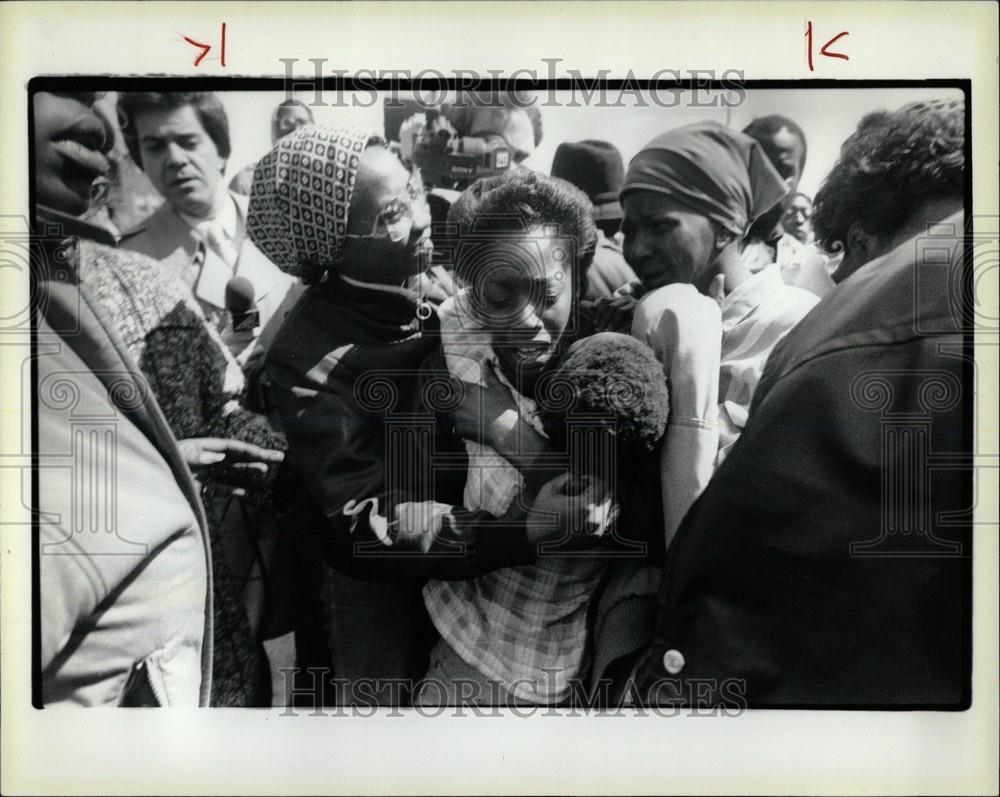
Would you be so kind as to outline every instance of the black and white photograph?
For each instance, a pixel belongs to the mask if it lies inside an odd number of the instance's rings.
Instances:
[[[991,74],[835,73],[856,41],[791,2],[803,63],[778,74],[663,58],[664,70],[584,69],[541,40],[518,68],[485,69],[437,58],[433,42],[413,37],[407,65],[338,63],[335,49],[281,50],[248,72],[235,3],[173,37],[188,69],[37,69],[18,86],[22,115],[2,118],[24,140],[17,206],[3,206],[2,264],[28,297],[0,312],[6,406],[20,409],[3,431],[4,537],[19,536],[19,670],[3,706],[72,725],[140,722],[219,735],[238,749],[249,722],[271,739],[276,760],[305,732],[321,744],[401,721],[372,744],[459,744],[466,728],[497,754],[521,724],[560,719],[536,750],[581,726],[614,759],[616,729],[640,722],[648,740],[696,726],[700,746],[721,753],[751,721],[813,722],[818,746],[826,723],[927,721],[930,746],[946,723],[979,723],[996,738],[996,630],[978,637],[977,624],[996,616],[996,134],[996,63]],[[358,33],[454,8],[472,25],[480,4],[332,4],[296,10]],[[561,779],[476,780],[476,753],[461,754],[461,781],[403,781],[413,793],[549,793]],[[630,780],[588,782],[577,772],[563,793],[744,789]],[[396,793],[371,756],[354,758],[352,788]],[[228,793],[263,761],[248,757],[242,772],[187,782],[188,793]],[[861,787],[846,762],[820,779],[797,791],[843,794]],[[307,781],[302,769],[286,784],[242,787],[342,794],[345,784]],[[648,4],[627,4],[637,27]],[[150,794],[179,788],[143,780]],[[457,15],[440,35],[459,35]]]

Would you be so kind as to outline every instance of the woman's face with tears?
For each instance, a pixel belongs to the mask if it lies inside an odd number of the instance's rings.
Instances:
[[[636,272],[647,291],[675,283],[690,283],[700,290],[706,290],[716,272],[715,264],[726,240],[721,239],[714,224],[705,216],[691,210],[662,193],[644,190],[637,190],[629,192],[621,201],[625,215],[622,225],[624,240],[623,252],[628,263]]]
[[[492,345],[502,369],[507,377],[522,389],[530,389],[547,364],[557,354],[571,316],[574,300],[572,252],[566,240],[539,227],[506,237],[500,242],[492,243],[482,251],[482,263],[476,268],[471,293],[474,312],[491,334]]]

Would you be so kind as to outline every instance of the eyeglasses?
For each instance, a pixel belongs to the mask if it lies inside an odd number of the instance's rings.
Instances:
[[[415,211],[419,209],[427,210],[427,199],[419,169],[414,166],[407,184],[406,192],[390,200],[376,216],[370,234],[348,234],[344,237],[356,239],[387,239],[397,244],[409,238],[413,227]]]

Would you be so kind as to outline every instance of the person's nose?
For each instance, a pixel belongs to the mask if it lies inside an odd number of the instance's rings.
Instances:
[[[410,242],[415,242],[421,238],[429,227],[431,222],[431,218],[429,206],[426,201],[418,201],[414,203],[412,211],[412,222],[410,234]]]
[[[165,162],[168,167],[175,169],[179,168],[187,162],[185,149],[175,142],[167,142],[165,149]]]
[[[539,312],[535,304],[529,301],[518,312],[515,324],[515,329],[519,337],[527,339],[533,339],[543,332],[545,328]]]
[[[623,254],[628,264],[634,268],[638,265],[643,263],[651,257],[652,251],[645,236],[639,233],[626,234],[623,244]]]

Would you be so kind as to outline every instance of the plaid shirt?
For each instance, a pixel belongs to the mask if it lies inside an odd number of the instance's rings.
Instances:
[[[588,606],[606,571],[606,559],[542,556],[532,565],[495,570],[479,578],[465,581],[429,581],[423,590],[426,607],[441,636],[463,660],[489,678],[499,681],[518,699],[541,704],[557,703],[569,697],[569,680],[585,677]],[[486,333],[473,324],[463,293],[440,306],[442,345],[450,373],[465,382],[482,382],[481,367],[495,356]],[[524,484],[519,472],[491,448],[466,440],[469,463],[464,499],[466,509],[483,509],[499,517],[506,512]],[[497,371],[500,379],[511,391],[522,417],[541,431],[534,402],[518,393]]]

